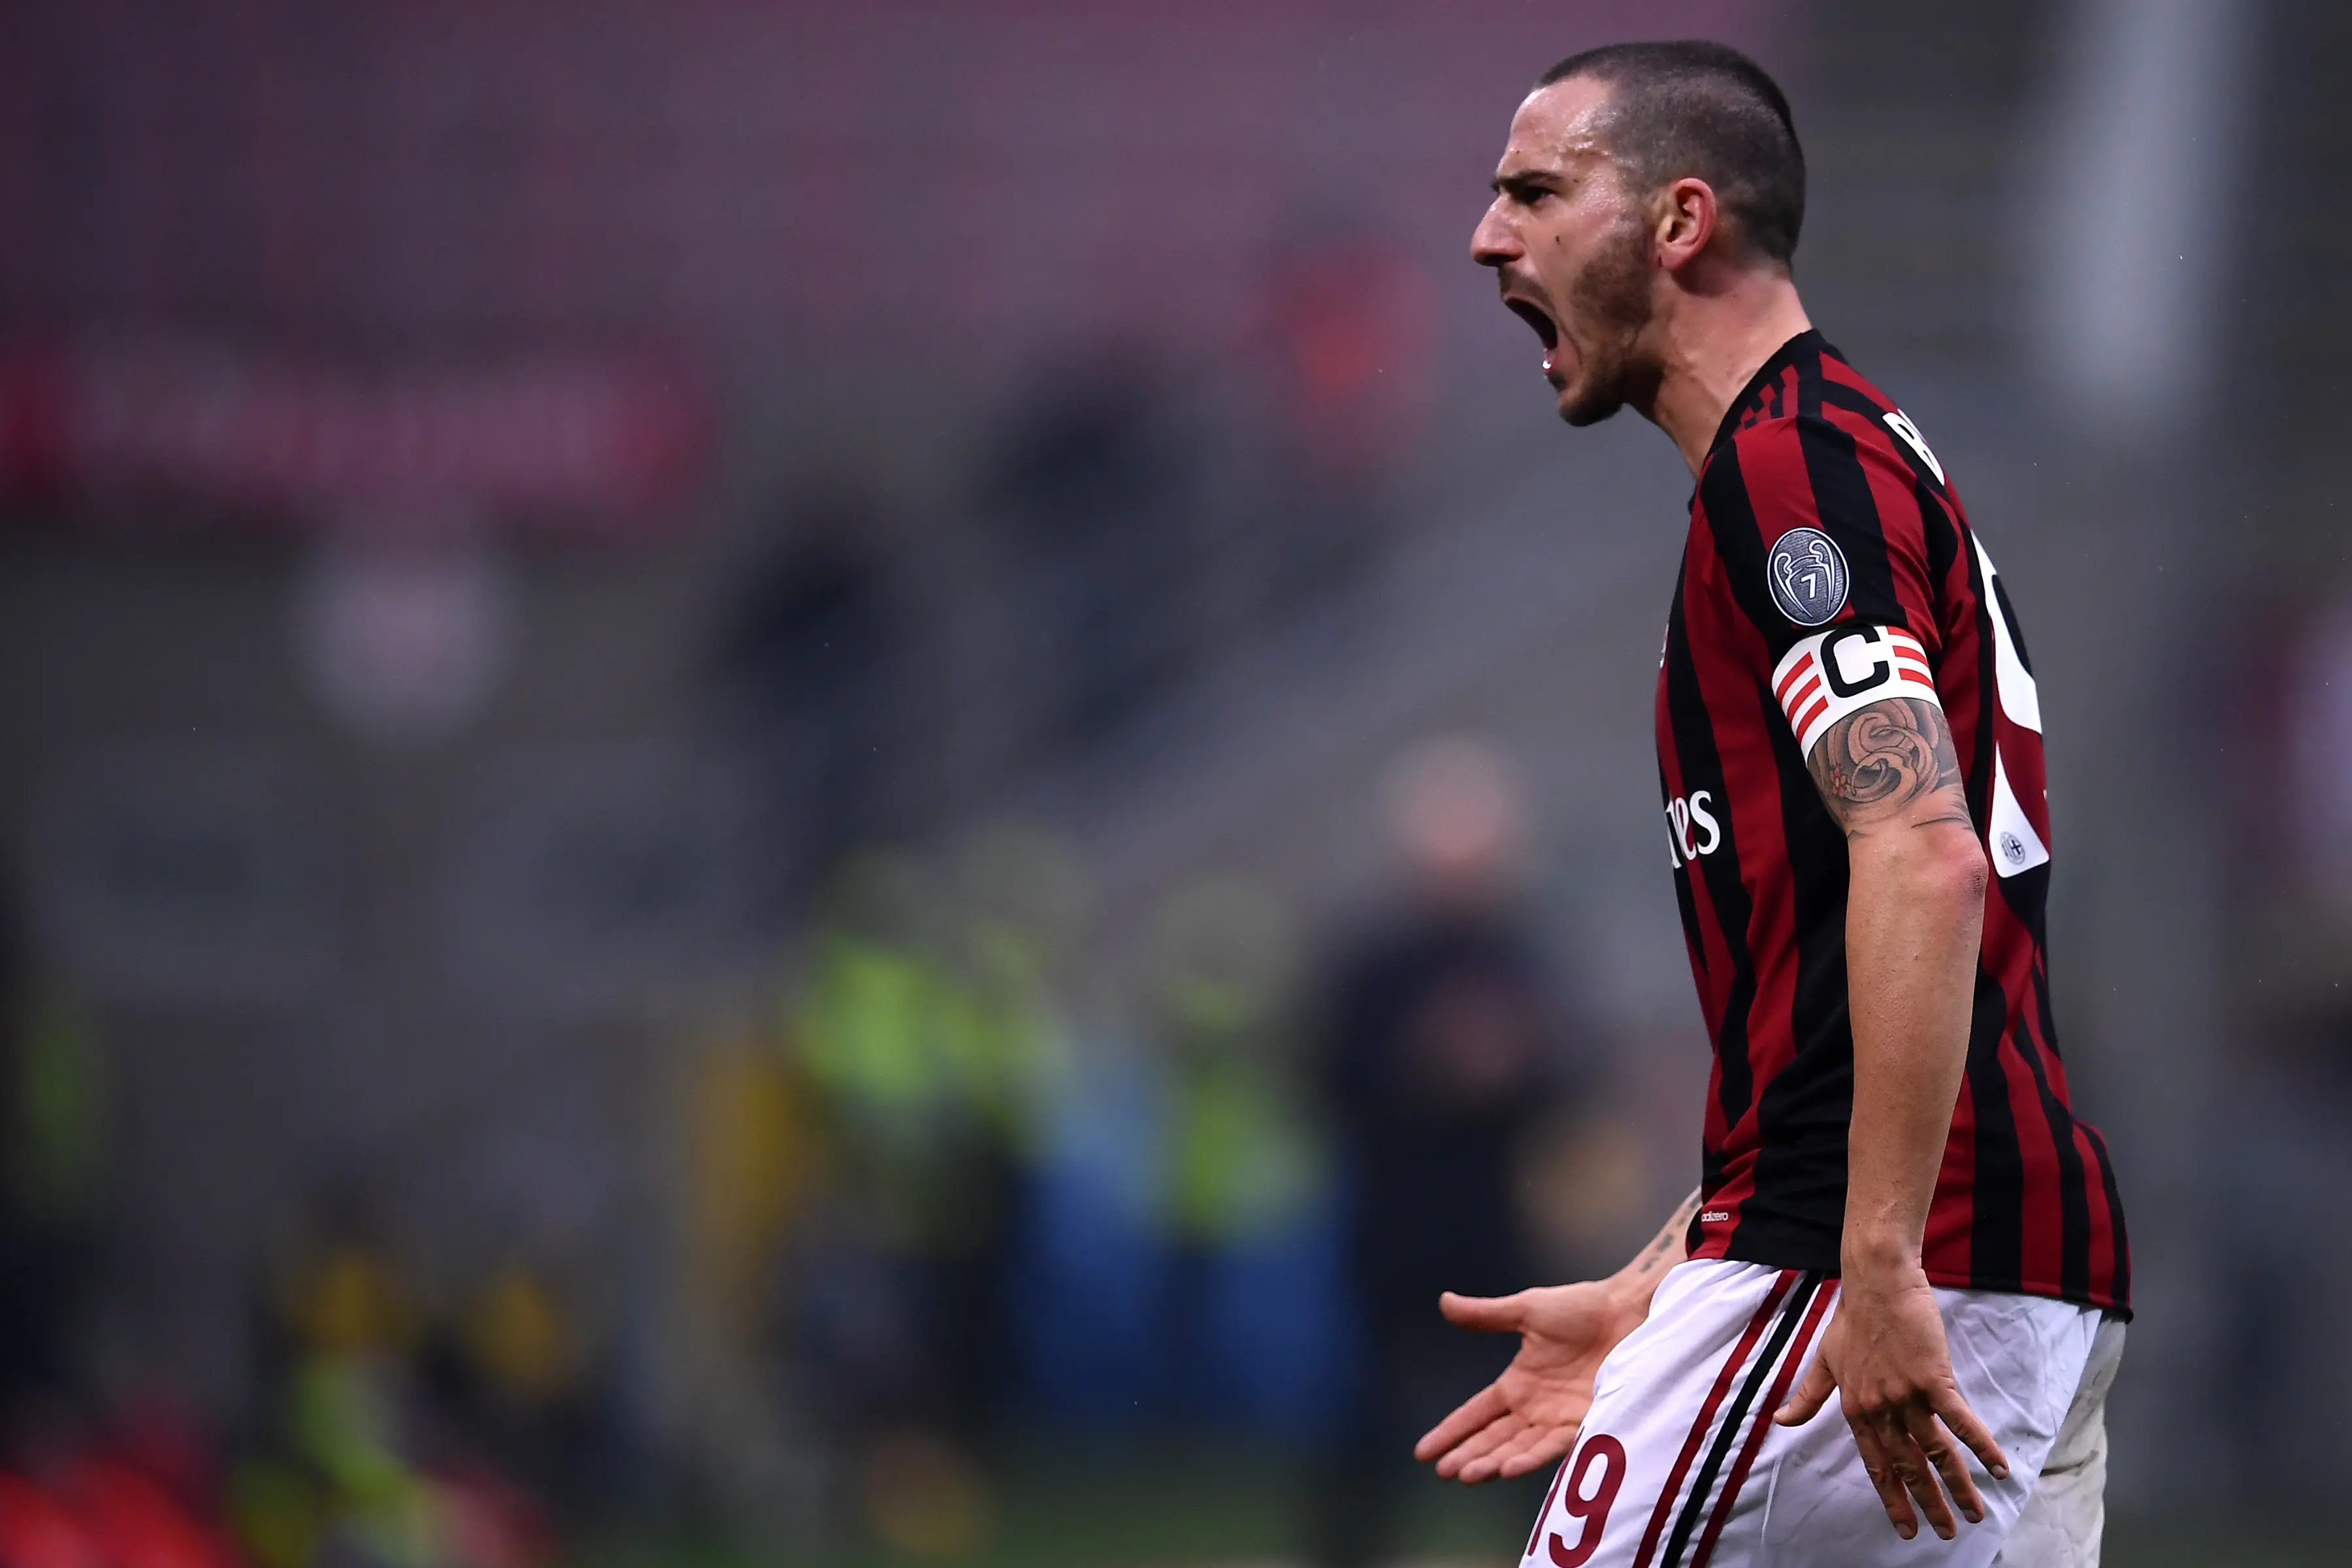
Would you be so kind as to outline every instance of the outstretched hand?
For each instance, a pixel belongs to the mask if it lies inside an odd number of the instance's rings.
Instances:
[[[1434,1462],[1439,1476],[1468,1484],[1524,1475],[1567,1454],[1593,1400],[1596,1373],[1606,1354],[1640,1322],[1643,1315],[1606,1283],[1584,1282],[1524,1290],[1507,1298],[1485,1299],[1445,1293],[1438,1303],[1444,1316],[1459,1327],[1521,1335],[1518,1353],[1496,1381],[1467,1400],[1416,1443],[1415,1458]]]
[[[1836,1391],[1874,1486],[1897,1534],[1909,1541],[1918,1531],[1914,1500],[1939,1538],[1951,1540],[1958,1531],[1945,1489],[1971,1524],[1983,1521],[1983,1500],[1966,1467],[1960,1445],[1974,1452],[1996,1479],[2008,1477],[2006,1459],[1992,1435],[1962,1397],[1953,1374],[1944,1324],[1927,1279],[1916,1271],[1884,1284],[1848,1279],[1842,1287],[1838,1310],[1824,1331],[1819,1353],[1791,1398],[1774,1416],[1781,1426],[1798,1426],[1814,1417]]]

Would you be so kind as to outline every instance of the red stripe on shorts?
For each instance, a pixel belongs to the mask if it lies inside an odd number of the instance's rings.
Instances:
[[[1838,1291],[1838,1281],[1831,1280],[1819,1286],[1811,1308],[1757,1416],[1690,1563],[1690,1568],[1706,1568],[1716,1542],[1725,1527],[1738,1496],[1771,1426],[1773,1414],[1783,1405],[1799,1369],[1802,1367],[1817,1329]]]
[[[1727,1393],[1796,1278],[1796,1271],[1782,1269],[1727,1362],[1706,1399],[1660,1494],[1635,1562],[1635,1568],[1649,1568],[1670,1518],[1681,1487]]]

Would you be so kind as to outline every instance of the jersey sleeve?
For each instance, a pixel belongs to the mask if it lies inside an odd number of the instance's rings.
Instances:
[[[1775,668],[1772,683],[1774,694],[1807,758],[1822,735],[1839,720],[1872,703],[1894,697],[1912,698],[1942,707],[1926,652],[1916,637],[1904,628],[1849,621],[1831,630],[1799,639]]]
[[[1806,753],[1832,722],[1872,702],[1900,695],[1940,704],[1934,677],[1942,646],[1927,546],[1929,520],[1917,495],[1916,475],[1887,442],[1859,436],[1824,417],[1804,416],[1773,420],[1743,430],[1706,470],[1700,498],[1715,525],[1730,595],[1761,636],[1771,660],[1771,688]]]

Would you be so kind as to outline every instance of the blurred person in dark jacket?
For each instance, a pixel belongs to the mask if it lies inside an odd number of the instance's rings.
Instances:
[[[1348,1185],[1349,1207],[1345,1268],[1361,1338],[1322,1498],[1320,1556],[1332,1565],[1371,1562],[1386,1544],[1411,1431],[1423,1409],[1445,1404],[1444,1390],[1471,1373],[1465,1353],[1492,1354],[1493,1348],[1455,1343],[1434,1304],[1453,1280],[1480,1279],[1481,1289],[1507,1295],[1532,1280],[1517,1168],[1533,1128],[1559,1115],[1583,1040],[1566,1023],[1517,900],[1528,827],[1520,791],[1509,764],[1488,746],[1441,740],[1406,755],[1388,783],[1387,823],[1409,884],[1404,907],[1334,966],[1324,1001],[1322,1056],[1326,1100]]]
[[[793,919],[825,868],[878,832],[921,810],[922,771],[907,750],[919,686],[907,636],[909,612],[899,563],[890,550],[895,526],[882,505],[856,488],[813,491],[777,510],[772,528],[778,540],[745,569],[717,649],[717,674],[734,721],[734,734],[763,799],[774,880],[763,889],[772,917]]]
[[[24,926],[13,868],[0,865],[0,1415],[13,1415],[31,1402],[65,1398],[82,1392],[92,1320],[100,1309],[100,1237],[112,1145],[113,1110],[106,1043],[96,1015],[73,991],[36,965]]]

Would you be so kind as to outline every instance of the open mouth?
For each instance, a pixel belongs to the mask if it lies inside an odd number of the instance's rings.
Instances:
[[[1557,348],[1559,335],[1557,324],[1544,310],[1531,301],[1517,298],[1506,298],[1504,301],[1507,307],[1528,323],[1542,342],[1547,352]]]

